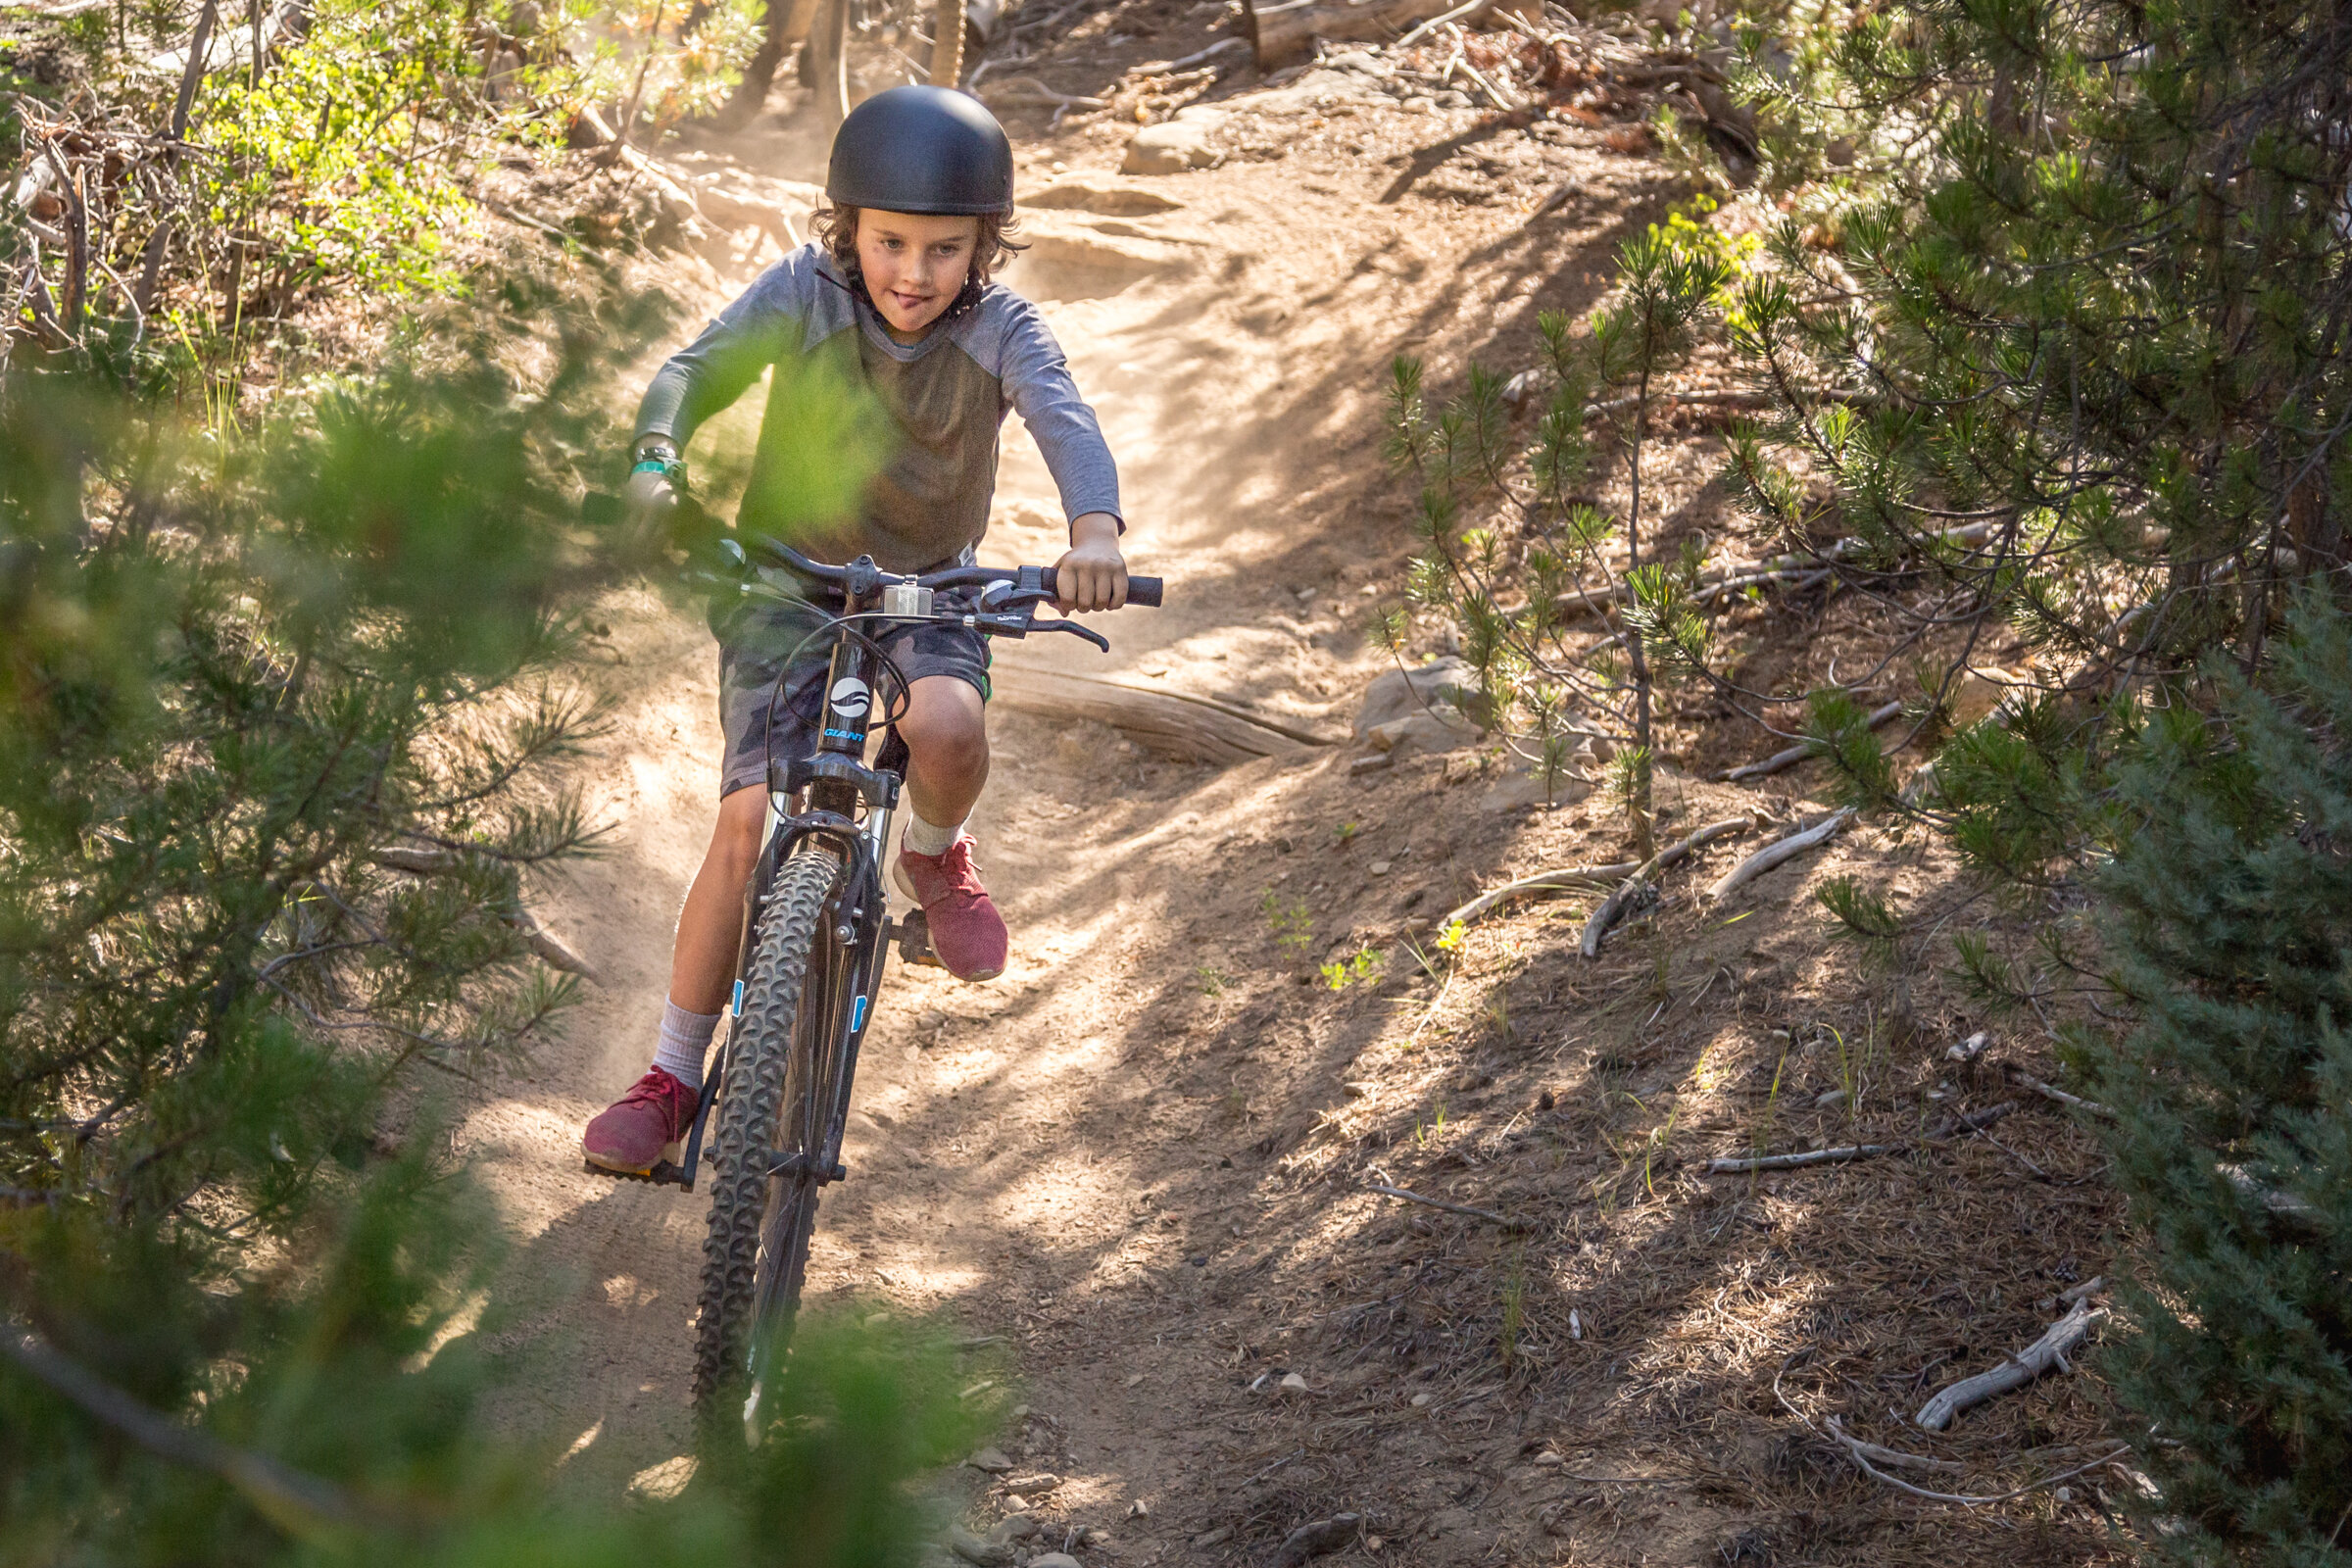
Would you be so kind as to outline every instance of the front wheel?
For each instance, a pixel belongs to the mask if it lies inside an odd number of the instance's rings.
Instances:
[[[755,1359],[769,1342],[788,1331],[800,1296],[817,1205],[817,1174],[810,1168],[771,1175],[780,1156],[803,1153],[810,1167],[823,1155],[833,1096],[829,1013],[839,954],[825,925],[827,903],[840,881],[843,861],[834,850],[809,841],[780,864],[760,915],[755,953],[730,1043],[713,1137],[712,1200],[706,1244],[694,1389],[696,1409],[707,1424],[724,1416],[732,1399],[739,1414]]]

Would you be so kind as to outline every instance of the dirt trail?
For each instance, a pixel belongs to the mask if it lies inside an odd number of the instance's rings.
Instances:
[[[1316,921],[1309,959],[1384,942],[1502,870],[1594,839],[1582,815],[1504,816],[1439,760],[1355,781],[1340,749],[1223,769],[1151,761],[1108,731],[997,711],[995,772],[974,823],[980,862],[1013,928],[1012,967],[985,988],[894,968],[864,1056],[846,1158],[853,1179],[826,1197],[810,1266],[813,1297],[876,1296],[1007,1341],[1033,1416],[1004,1437],[1015,1460],[1067,1478],[1043,1505],[1056,1542],[1070,1525],[1107,1530],[1088,1562],[1255,1561],[1296,1523],[1348,1508],[1365,1514],[1388,1561],[1564,1561],[1572,1533],[1618,1560],[1708,1561],[1741,1510],[1690,1488],[1663,1517],[1638,1487],[1593,1494],[1529,1463],[1547,1445],[1595,1473],[1656,1470],[1654,1445],[1528,1378],[1528,1359],[1566,1364],[1572,1281],[1639,1272],[1685,1221],[1608,1224],[1562,1220],[1556,1264],[1527,1265],[1491,1231],[1356,1193],[1334,1162],[1412,1158],[1428,1116],[1487,1140],[1427,1166],[1456,1173],[1520,1153],[1533,1088],[1582,1073],[1657,1103],[1689,1057],[1569,1055],[1586,1018],[1538,968],[1507,1069],[1478,1025],[1420,1030],[1463,995],[1402,973],[1339,997],[1310,984],[1259,912],[1268,894]],[[1440,377],[1473,357],[1513,369],[1530,363],[1539,309],[1585,310],[1625,228],[1657,216],[1666,176],[1582,129],[1541,141],[1494,118],[1312,102],[1253,117],[1245,97],[1224,167],[1152,179],[1113,178],[1120,137],[1083,133],[1024,142],[1024,191],[1054,164],[1177,204],[1146,215],[1114,197],[1031,218],[1036,249],[1007,279],[1044,303],[1121,462],[1135,568],[1167,576],[1169,608],[1109,618],[1110,658],[1075,644],[1002,649],[1004,666],[1052,665],[1239,699],[1341,732],[1381,663],[1359,632],[1373,583],[1390,592],[1409,548],[1408,492],[1382,472],[1378,413],[1391,355],[1422,354]],[[648,1059],[677,909],[710,821],[717,751],[713,651],[705,630],[647,600],[615,606],[610,651],[625,700],[594,783],[598,809],[620,825],[609,854],[540,892],[544,916],[603,971],[565,1038],[475,1109],[463,1130],[515,1239],[497,1343],[525,1361],[526,1421],[579,1435],[565,1467],[585,1487],[657,1486],[679,1472],[705,1200],[583,1174],[576,1132]],[[1013,422],[987,559],[1050,562],[1061,533],[1052,485]],[[1561,1182],[1622,1167],[1614,1135],[1559,1134],[1538,1150]],[[1673,974],[1755,965],[1761,920]],[[1711,520],[1696,466],[1667,482],[1679,530]],[[1445,182],[1447,164],[1482,161],[1483,206]],[[1438,1279],[1482,1293],[1476,1320],[1455,1318]],[[1531,218],[1537,197],[1565,181],[1570,200]],[[1498,1312],[1509,1377],[1492,1378]],[[1275,1392],[1298,1369],[1310,1393]]]

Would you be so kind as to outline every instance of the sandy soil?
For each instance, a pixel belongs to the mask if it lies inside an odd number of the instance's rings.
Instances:
[[[2031,1340],[2038,1298],[2098,1267],[2099,1189],[2017,1196],[2028,1175],[1991,1148],[1757,1186],[1700,1180],[1691,1157],[1839,1130],[1862,1112],[1988,1092],[1936,1064],[1966,1012],[1925,983],[1885,1032],[1888,993],[1820,945],[1807,880],[1845,869],[1925,898],[1944,873],[1929,851],[1860,833],[1766,889],[1744,925],[1673,905],[1592,966],[1566,956],[1575,911],[1545,905],[1480,928],[1453,966],[1420,973],[1400,940],[1476,888],[1535,865],[1615,858],[1618,833],[1596,810],[1532,811],[1481,755],[1426,758],[1352,779],[1345,747],[1225,769],[1153,761],[1106,730],[998,713],[996,772],[974,824],[981,863],[1013,927],[1012,968],[984,988],[894,970],[862,1064],[843,1187],[828,1194],[814,1247],[812,1297],[873,1296],[1004,1337],[1030,1412],[1002,1446],[1065,1482],[1039,1504],[1054,1538],[1093,1527],[1088,1562],[1257,1561],[1298,1522],[1352,1509],[1389,1562],[2100,1560],[2097,1518],[2044,1504],[1993,1520],[1895,1508],[1809,1442],[1764,1392],[1794,1346],[1886,1390],[1849,1422],[1880,1421],[1926,1361]],[[1539,309],[1589,310],[1615,244],[1672,192],[1664,171],[1580,126],[1544,141],[1494,115],[1313,106],[1246,119],[1233,137],[1258,150],[1211,171],[1114,180],[1121,134],[1024,127],[1024,189],[1064,171],[1167,198],[1168,211],[1041,213],[1010,281],[1044,302],[1122,463],[1134,567],[1169,578],[1168,609],[1116,615],[1109,659],[1075,644],[1006,649],[1004,663],[1093,670],[1250,702],[1340,734],[1382,663],[1359,627],[1409,553],[1409,490],[1382,471],[1377,416],[1392,354],[1421,354],[1441,380],[1476,358],[1511,370],[1529,364]],[[616,830],[610,853],[539,891],[543,917],[603,971],[564,1038],[473,1109],[463,1130],[514,1235],[498,1341],[528,1366],[514,1419],[579,1438],[564,1464],[582,1487],[657,1486],[679,1475],[704,1200],[583,1174],[576,1132],[649,1058],[675,915],[712,814],[718,734],[709,635],[648,599],[615,603],[607,653],[621,708],[592,788]],[[2082,1395],[2052,1384],[1938,1450],[1992,1469],[2096,1429]],[[1042,463],[1011,426],[989,559],[1051,561],[1060,525]],[[1792,792],[1704,786],[1668,771],[1668,829],[1739,808],[1792,814]],[[1668,467],[1670,537],[1725,526],[1702,441]],[[2034,1168],[2062,1183],[2096,1170],[2086,1139],[2031,1114]],[[1364,1193],[1367,1177],[1527,1218],[1519,1234]],[[1853,1217],[1885,1206],[1914,1251],[1855,1259]],[[1371,948],[1394,956],[1380,978],[1334,993],[1312,965]],[[2006,1250],[1923,1279],[1921,1253],[1971,1251],[1989,1226]],[[783,135],[745,156],[767,174],[808,177]],[[1821,1043],[1828,1023],[1882,1044],[1855,1068]],[[1816,1111],[1814,1100],[1851,1079],[1854,1112]],[[977,1521],[1002,1503],[967,1470]],[[1539,217],[1535,200],[1564,181],[1574,198]]]

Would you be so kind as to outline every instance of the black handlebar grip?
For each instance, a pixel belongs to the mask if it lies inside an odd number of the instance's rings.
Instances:
[[[1157,609],[1162,603],[1163,579],[1145,576],[1129,576],[1126,605]],[[1042,586],[1049,594],[1057,593],[1055,567],[1044,567],[1041,572]]]

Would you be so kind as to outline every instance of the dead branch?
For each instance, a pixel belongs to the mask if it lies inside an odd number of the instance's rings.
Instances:
[[[2050,1369],[2071,1370],[2066,1356],[2082,1343],[2092,1326],[2107,1316],[2105,1310],[2078,1300],[2063,1317],[2032,1345],[1987,1371],[1950,1385],[1932,1397],[1916,1417],[1916,1424],[1929,1431],[1944,1431],[1958,1414],[1979,1403],[2030,1384]]]
[[[1788,836],[1746,858],[1706,891],[1709,901],[1720,901],[1736,890],[1787,861],[1824,843],[1855,818],[1853,808],[1843,808],[1811,828]]]
[[[1834,1430],[1828,1434],[1841,1445],[1855,1464],[1870,1478],[1923,1499],[1972,1506],[1981,1506],[2011,1500],[2117,1461],[2130,1452],[2129,1446],[2120,1446],[2084,1464],[2048,1476],[2002,1494],[1977,1495],[1936,1493],[1884,1473],[1873,1465],[1868,1453],[1878,1446],[1860,1444],[1842,1432],[1835,1416],[1828,1418]],[[1787,1362],[1774,1378],[1773,1389],[1776,1399],[1809,1431],[1822,1435],[1822,1430],[1782,1392],[1781,1383],[1788,1367]]]
[[[1719,1157],[1710,1160],[1704,1170],[1707,1175],[1735,1174],[1758,1171],[1795,1169],[1826,1164],[1846,1162],[1902,1152],[1910,1146],[1902,1144],[1838,1146],[1807,1152],[1745,1157]]]
[[[509,910],[504,917],[509,925],[521,934],[525,943],[537,956],[554,968],[594,981],[601,978],[595,967],[561,940],[541,926],[528,910],[516,906]]]
[[[31,1377],[96,1420],[169,1462],[214,1475],[237,1489],[261,1513],[298,1537],[312,1537],[330,1529],[348,1528],[365,1521],[362,1506],[338,1486],[290,1467],[270,1455],[233,1446],[203,1431],[176,1423],[55,1349],[40,1337],[15,1321],[0,1322],[0,1348]]]
[[[1830,1414],[1825,1423],[1831,1436],[1858,1457],[1893,1467],[1947,1473],[1965,1473],[1965,1467],[1958,1462],[1903,1452],[1860,1440],[1844,1432],[1838,1415]]]
[[[1755,824],[1755,817],[1740,816],[1709,824],[1657,854],[1626,879],[1588,919],[1580,940],[1579,952],[1588,959],[1596,957],[1606,934],[1622,916],[1629,903],[1649,885],[1652,877],[1711,842],[1749,831]]]
[[[1722,782],[1739,782],[1777,774],[1805,760],[1815,754],[1810,742],[1801,742],[1774,754],[1761,761],[1733,768],[1716,776]],[[1868,716],[1868,727],[1875,730],[1900,715],[1905,705],[1898,700],[1882,706]]]
[[[2115,1113],[2105,1105],[2068,1093],[2030,1075],[2013,1065],[2005,1065],[2003,1072],[2004,1080],[2014,1086],[2026,1089],[2055,1102],[2101,1118],[2112,1119]]]
[[[1728,1156],[1711,1159],[1702,1172],[1708,1175],[1739,1174],[1756,1171],[1795,1169],[1851,1161],[1904,1152],[1914,1146],[1907,1144],[1869,1144],[1761,1156]],[[1930,1129],[1921,1140],[1922,1144],[1941,1142],[1962,1133],[1981,1131],[2022,1107],[2023,1102],[2012,1100],[1964,1115],[1947,1118]]]
[[[1607,865],[1563,867],[1532,874],[1482,894],[1442,917],[1438,923],[1439,930],[1475,919],[1501,904],[1517,897],[1568,891],[1578,887],[1620,879],[1640,869],[1640,862],[1622,862]]]
[[[1366,1183],[1363,1190],[1422,1204],[1461,1215],[1486,1221],[1508,1230],[1525,1229],[1524,1222],[1512,1220],[1493,1211],[1435,1199],[1404,1189],[1378,1183]]]

